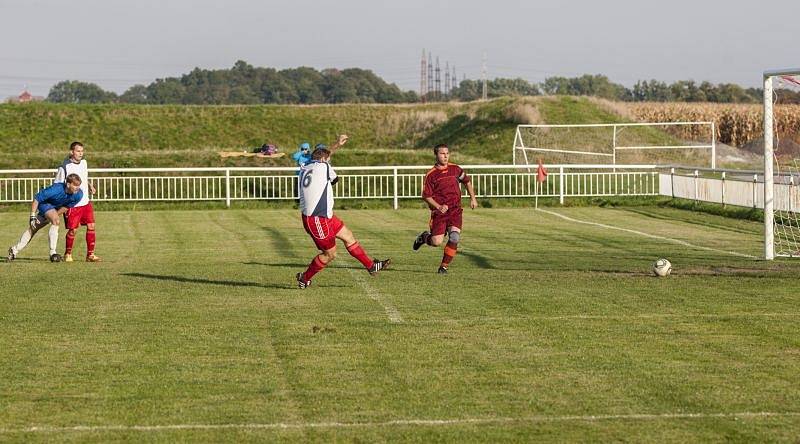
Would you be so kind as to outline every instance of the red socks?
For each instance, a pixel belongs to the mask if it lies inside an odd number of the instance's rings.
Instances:
[[[325,268],[326,264],[325,264],[320,260],[319,256],[315,256],[315,257],[309,265],[307,269],[303,274],[304,280],[310,280],[314,275],[320,271]]]
[[[96,235],[95,230],[87,230],[86,236],[87,252],[87,256],[93,254],[95,249]],[[69,242],[69,238],[67,238],[67,247],[71,252],[71,246]],[[74,236],[73,239],[74,241]]]
[[[66,239],[65,246],[66,244],[65,253],[66,254],[71,254],[73,249],[75,238],[75,233],[70,230],[67,230]]]
[[[449,264],[455,256],[457,252],[457,243],[448,242],[445,247],[444,250],[441,266],[448,269]]]
[[[373,261],[366,253],[360,245],[358,241],[347,247],[348,253],[362,263],[363,266],[368,269],[373,265]]]
[[[347,247],[348,253],[361,262],[364,267],[368,269],[373,265],[373,261],[365,252],[358,242],[356,242]],[[325,268],[327,264],[323,263],[318,255],[312,260],[307,269],[303,274],[304,280],[311,280],[313,276]]]

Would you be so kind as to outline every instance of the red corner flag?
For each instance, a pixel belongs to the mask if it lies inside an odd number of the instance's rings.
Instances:
[[[544,182],[548,173],[544,166],[543,165],[541,159],[539,159],[539,161],[537,171],[537,182]]]

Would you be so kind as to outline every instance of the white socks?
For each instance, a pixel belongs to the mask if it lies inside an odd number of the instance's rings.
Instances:
[[[50,255],[57,254],[57,246],[59,229],[59,225],[51,225],[49,229],[49,234],[48,232],[49,239]]]
[[[17,254],[23,250],[28,244],[33,236],[32,230],[29,226],[22,235],[18,243],[14,246],[12,248],[15,254]]]

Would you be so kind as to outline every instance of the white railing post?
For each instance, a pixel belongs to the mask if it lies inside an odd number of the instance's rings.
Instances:
[[[674,188],[675,190],[674,184],[674,180],[675,168],[671,168],[670,171],[670,178],[671,192],[671,196],[674,200],[675,197],[675,195]]]
[[[565,194],[564,187],[565,183],[564,172],[564,167],[560,165],[559,170],[559,201],[562,206],[564,203]]]
[[[617,149],[616,148],[617,131],[617,127],[615,124],[613,127],[612,149],[612,163],[615,167],[616,165],[616,153]],[[612,172],[616,172],[616,168],[614,168]]]
[[[230,208],[231,202],[231,197],[230,176],[230,169],[225,169],[226,175],[226,207]]]
[[[725,188],[726,172],[723,171],[721,177],[721,182],[722,180],[721,187],[721,203],[724,208],[725,206]]]
[[[752,193],[753,209],[757,208],[757,174],[753,175],[752,189]]]
[[[397,168],[393,168],[393,181],[394,185],[393,196],[393,207],[396,211],[398,208],[398,172]]]
[[[712,169],[716,169],[716,139],[715,128],[715,124],[712,120],[711,125],[711,167]]]
[[[699,175],[699,171],[695,169],[694,174],[694,199],[696,203],[698,199],[699,189],[699,185],[698,181]]]

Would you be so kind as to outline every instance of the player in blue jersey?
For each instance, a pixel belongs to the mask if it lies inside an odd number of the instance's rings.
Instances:
[[[29,220],[29,226],[21,236],[20,241],[8,249],[7,261],[13,261],[17,256],[28,244],[34,235],[47,224],[51,224],[49,234],[50,262],[61,262],[61,256],[56,253],[60,221],[59,216],[79,203],[83,197],[83,193],[80,188],[81,178],[76,174],[68,174],[64,183],[55,183],[48,187],[41,189],[35,196],[31,205],[31,212]]]

